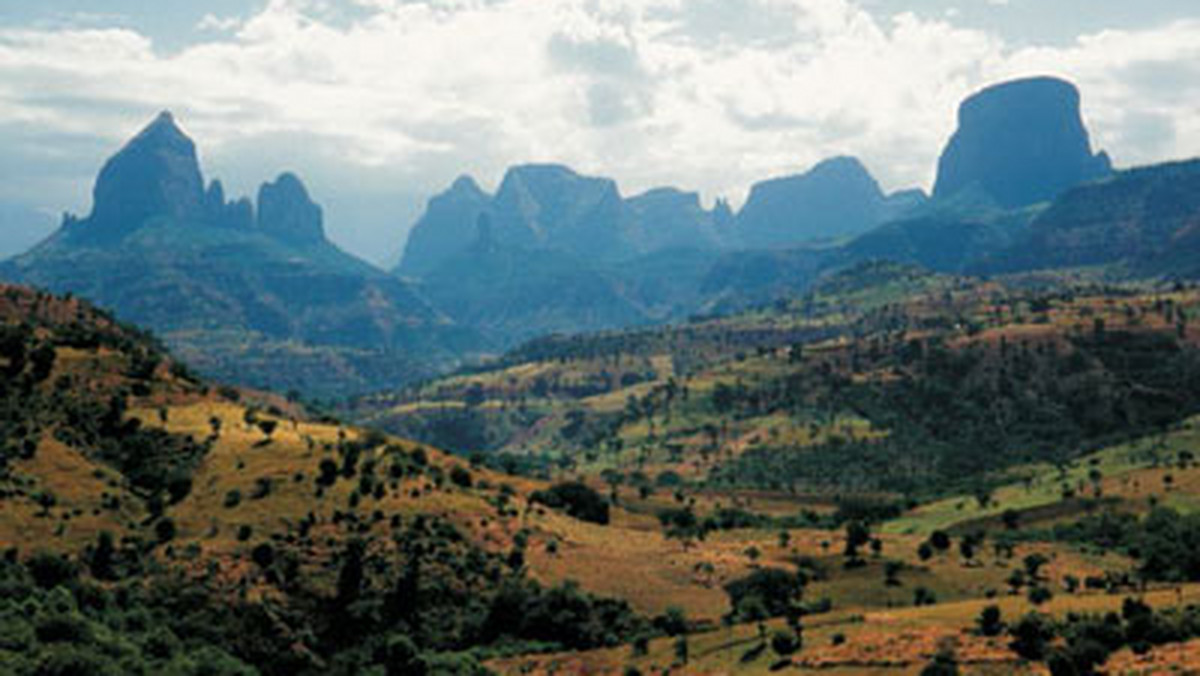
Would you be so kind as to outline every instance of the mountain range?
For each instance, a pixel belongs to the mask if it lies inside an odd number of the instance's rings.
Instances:
[[[331,392],[330,385],[342,381],[349,390],[425,375],[478,339],[452,324],[401,281],[338,249],[325,238],[322,213],[298,178],[288,172],[261,186],[255,203],[245,198],[227,201],[220,181],[204,184],[194,145],[168,113],[162,113],[105,164],[95,182],[92,213],[82,219],[68,215],[55,233],[31,250],[2,264],[0,276],[56,291],[81,295],[161,334],[178,353],[202,369],[242,382],[279,389]]]
[[[394,386],[538,336],[650,324],[742,309],[802,293],[821,277],[865,260],[888,259],[952,273],[1000,274],[1051,268],[1104,265],[1127,274],[1196,276],[1200,241],[1200,163],[1190,162],[1114,172],[1107,154],[1093,151],[1074,84],[1054,78],[1031,78],[988,87],[962,102],[956,130],[942,153],[932,197],[914,189],[886,195],[860,160],[834,157],[803,173],[757,182],[739,211],[721,199],[707,208],[696,193],[666,186],[626,198],[612,179],[586,176],[554,163],[518,165],[508,169],[493,195],[465,175],[432,199],[413,227],[397,269],[385,272],[341,251],[325,237],[323,213],[298,177],[288,172],[261,186],[255,199],[228,199],[220,181],[205,182],[193,144],[168,112],[160,115],[103,166],[94,186],[92,212],[82,219],[69,215],[49,239],[0,265],[0,278],[84,296],[160,333],[176,352],[209,374],[248,384],[337,396]]]

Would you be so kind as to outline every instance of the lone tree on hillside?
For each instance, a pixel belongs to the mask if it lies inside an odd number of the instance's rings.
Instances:
[[[272,440],[272,436],[277,427],[278,423],[276,420],[270,419],[262,419],[257,421],[257,425],[263,434],[268,442]]]

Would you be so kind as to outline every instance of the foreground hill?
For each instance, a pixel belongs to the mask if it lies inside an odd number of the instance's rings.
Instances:
[[[373,664],[398,673],[481,673],[476,657],[460,651],[487,646],[579,648],[614,644],[644,622],[624,602],[599,600],[571,586],[544,587],[526,570],[523,551],[573,531],[572,520],[530,506],[531,483],[472,469],[430,448],[308,417],[279,398],[203,384],[145,335],[84,304],[19,287],[0,290],[2,424],[6,441],[0,453],[0,582],[6,591],[0,605],[0,658],[7,673],[357,673]],[[543,566],[537,576],[555,584],[562,578]],[[554,615],[569,607],[572,621]]]
[[[79,302],[17,287],[0,288],[0,384],[6,443],[0,454],[0,587],[0,662],[12,673],[352,674],[357,673],[437,674],[582,672],[762,673],[782,667],[910,672],[935,659],[959,661],[970,672],[1035,670],[1037,661],[1110,659],[1113,665],[1160,664],[1188,651],[1196,611],[1167,609],[1198,597],[1195,585],[1163,586],[1177,572],[1192,580],[1188,551],[1162,559],[1164,541],[1191,542],[1194,524],[1168,512],[1150,512],[1143,541],[1122,526],[1117,545],[1090,545],[1098,530],[1087,520],[1048,538],[1043,503],[1024,499],[1018,474],[989,498],[1018,514],[1013,525],[994,525],[977,494],[947,498],[975,504],[956,510],[939,500],[893,506],[887,493],[823,495],[702,484],[702,454],[674,432],[682,408],[641,397],[643,428],[666,439],[664,455],[633,440],[650,482],[636,476],[620,449],[602,444],[606,460],[577,472],[556,464],[544,469],[550,481],[499,473],[420,444],[314,417],[278,398],[202,383],[146,336]],[[676,344],[691,356],[674,366],[654,356],[650,368],[708,371],[724,367],[760,392],[751,375],[779,367],[767,345],[823,342],[850,301],[879,310],[901,303],[929,330],[946,311],[995,292],[905,269],[872,267],[808,300],[811,318],[784,330],[776,311],[764,311],[739,329],[695,328],[696,341],[662,331],[604,337],[595,350],[573,338],[528,347],[566,373],[593,359],[616,365]],[[1166,431],[1157,468],[1114,447],[1064,467],[1067,483],[1100,469],[1104,485],[1136,521],[1160,484],[1176,509],[1199,503],[1194,463],[1174,454],[1194,441],[1193,425]],[[1096,630],[1085,613],[1115,611],[1119,630],[1099,653],[1054,638]],[[498,386],[545,388],[566,397],[568,383],[523,372],[515,357]],[[1041,480],[1059,482],[1053,467],[1028,466],[1033,494],[1046,496]],[[861,421],[841,419],[839,434],[877,435]],[[693,379],[676,397],[702,403],[707,389]],[[1087,514],[1062,497],[1058,519]],[[749,340],[765,347],[736,358]],[[737,414],[728,430],[757,420]],[[824,360],[816,344],[802,362]],[[655,385],[621,377],[628,389]],[[817,420],[816,436],[836,433]]]
[[[105,164],[95,184],[92,214],[82,220],[67,216],[62,227],[42,244],[0,266],[0,276],[60,292],[77,294],[117,311],[124,319],[149,326],[202,371],[279,390],[300,389],[319,395],[359,391],[426,375],[478,343],[472,333],[456,328],[402,282],[339,250],[325,238],[321,211],[296,177],[288,173],[261,187],[256,204],[244,199],[227,202],[219,181],[205,189],[193,144],[165,112]]]
[[[833,276],[804,297],[731,317],[699,319],[683,326],[534,340],[487,369],[434,381],[393,396],[364,399],[356,413],[379,425],[455,448],[482,464],[549,480],[580,478],[602,491],[627,514],[649,516],[680,549],[663,557],[668,571],[690,566],[698,588],[677,604],[699,622],[688,636],[653,640],[640,647],[516,657],[492,663],[506,673],[657,671],[667,667],[687,673],[765,673],[783,668],[913,673],[934,660],[956,662],[965,673],[1043,673],[1038,662],[1094,666],[1101,661],[1147,674],[1189,653],[1200,568],[1189,548],[1200,534],[1196,424],[1200,351],[1192,325],[1200,297],[1186,286],[1112,288],[1082,278],[1034,276],[991,282],[941,276],[913,267],[873,263]],[[731,629],[706,629],[713,612],[705,584],[725,586]],[[785,601],[790,571],[804,579],[799,628]],[[1119,627],[1095,652],[1078,637],[1104,624]],[[738,596],[742,579],[780,586],[750,602]],[[1179,606],[1153,619],[1127,597],[1143,586],[1137,597],[1159,608]],[[647,580],[633,598],[655,598],[667,588]],[[647,554],[630,535],[620,534],[623,555]],[[1163,633],[1146,640],[1142,622],[1157,622]],[[557,550],[564,559],[578,540],[567,538]],[[604,558],[607,571],[626,570],[616,559]]]

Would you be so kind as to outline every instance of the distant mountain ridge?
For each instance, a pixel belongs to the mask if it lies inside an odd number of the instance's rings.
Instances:
[[[923,202],[923,194],[906,193],[894,201],[885,195],[874,178],[857,158],[850,157],[837,157],[821,162],[804,174],[777,178],[754,184],[746,203],[737,215],[739,243],[746,248],[756,249],[799,244],[807,241],[832,240],[860,234],[896,216],[901,209],[914,207]]]
[[[624,199],[613,179],[584,176],[561,164],[533,164],[513,166],[505,174],[495,195],[484,192],[472,177],[460,176],[447,190],[434,196],[411,230],[397,273],[417,277],[428,274],[454,254],[466,250],[474,239],[478,220],[486,214],[497,242],[528,248],[554,248],[601,262],[622,262],[671,248],[723,250],[785,246],[842,238],[861,233],[925,202],[925,195],[917,189],[886,196],[859,159],[839,156],[819,163],[806,173],[775,178],[753,185],[747,202],[737,214],[720,198],[710,210],[701,205],[699,194],[672,187],[656,188]]]
[[[1035,219],[1019,242],[980,263],[979,271],[997,272],[1120,264],[1132,274],[1143,276],[1174,275],[1192,278],[1200,277],[1200,159],[1137,168],[1118,172],[1106,180],[1079,186],[1068,191]]]
[[[1200,160],[1113,172],[1107,154],[1092,150],[1075,85],[1052,78],[1030,78],[989,87],[963,101],[957,129],[941,155],[934,195],[915,189],[888,194],[855,157],[833,157],[802,173],[756,183],[739,213],[721,199],[706,208],[697,193],[664,186],[625,198],[613,179],[583,175],[558,164],[522,164],[509,168],[493,194],[465,175],[432,199],[411,232],[398,267],[389,274],[343,252],[325,238],[323,211],[297,176],[286,172],[261,186],[255,198],[229,198],[218,179],[205,184],[194,145],[168,112],[160,115],[103,165],[95,184],[93,212],[82,218],[67,215],[58,231],[28,252],[0,264],[0,278],[80,294],[162,334],[175,352],[218,377],[252,385],[336,395],[388,388],[538,336],[678,321],[691,316],[733,312],[802,294],[828,275],[866,261],[890,260],[954,274],[1000,274],[1069,267],[1108,266],[1122,274],[1200,276]]]
[[[797,246],[814,240],[845,238],[925,203],[925,195],[917,190],[886,197],[864,166],[855,158],[837,158],[821,163],[806,174],[775,179],[756,185],[746,206],[736,215],[724,199],[705,209],[698,194],[665,186],[623,199],[612,179],[583,176],[562,165],[521,165],[508,169],[495,195],[486,194],[471,177],[460,177],[444,192],[433,197],[411,233],[397,274],[419,280],[422,292],[457,322],[480,328],[505,345],[549,332],[589,330],[680,319],[695,311],[722,305],[730,298],[759,298],[759,293],[729,292],[722,287],[720,268],[711,269],[719,260],[742,257],[741,249]],[[764,288],[794,288],[795,278],[782,286],[768,282]],[[740,262],[727,261],[730,270],[746,269]],[[480,245],[481,234],[486,232],[487,244]]]
[[[731,218],[728,205],[720,201],[712,210],[702,208],[698,194],[671,188],[661,188],[623,199],[613,179],[584,176],[565,166],[554,164],[528,164],[511,167],[505,174],[494,196],[484,192],[470,176],[459,177],[448,189],[430,199],[424,213],[411,230],[398,272],[419,277],[432,272],[451,257],[468,249],[476,237],[478,220],[486,215],[495,242],[530,249],[550,248],[604,262],[624,261],[663,248],[685,244],[705,248],[716,247]]]
[[[96,179],[92,212],[84,218],[65,217],[61,229],[30,251],[0,265],[2,278],[81,295],[161,334],[176,351],[211,373],[250,384],[323,393],[369,389],[428,374],[478,343],[470,331],[457,328],[403,282],[341,251],[325,238],[322,213],[296,175],[285,173],[259,189],[257,205],[246,198],[227,202],[222,185],[216,180],[205,189],[194,145],[168,113],[162,113],[107,162]]]

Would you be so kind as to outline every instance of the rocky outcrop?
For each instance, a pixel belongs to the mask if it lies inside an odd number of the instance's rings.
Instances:
[[[398,271],[402,274],[420,277],[430,272],[446,259],[462,251],[476,236],[476,225],[480,217],[488,207],[491,197],[480,188],[474,179],[468,176],[460,176],[449,189],[429,199],[424,213],[411,229]]]
[[[959,109],[957,129],[941,156],[934,196],[942,200],[973,187],[983,191],[1001,207],[1015,208],[1053,199],[1067,188],[1111,174],[1111,164],[1106,153],[1093,154],[1088,134],[1081,117],[1079,92],[1073,84],[1056,78],[1043,77],[1011,81],[987,88],[964,101]]]
[[[279,240],[296,245],[307,245],[325,242],[322,208],[312,201],[304,185],[293,173],[283,173],[275,181],[262,184],[258,194],[257,229]]]
[[[95,183],[93,194],[93,209],[88,217],[75,223],[74,236],[98,243],[117,241],[139,228],[151,219],[160,219],[182,225],[198,225],[204,221],[205,192],[194,144],[179,128],[170,112],[163,112],[105,163]]]
[[[205,202],[204,206],[206,221],[211,225],[215,227],[236,230],[248,230],[254,226],[254,205],[248,198],[241,198],[230,202],[226,201],[222,183],[218,180],[213,180],[210,185],[205,195]]]
[[[603,256],[612,254],[620,238],[619,228],[622,220],[622,201],[614,181],[606,178],[583,176],[564,166],[552,164],[527,164],[508,169],[492,204],[494,234],[501,243],[518,246],[551,246]]]

